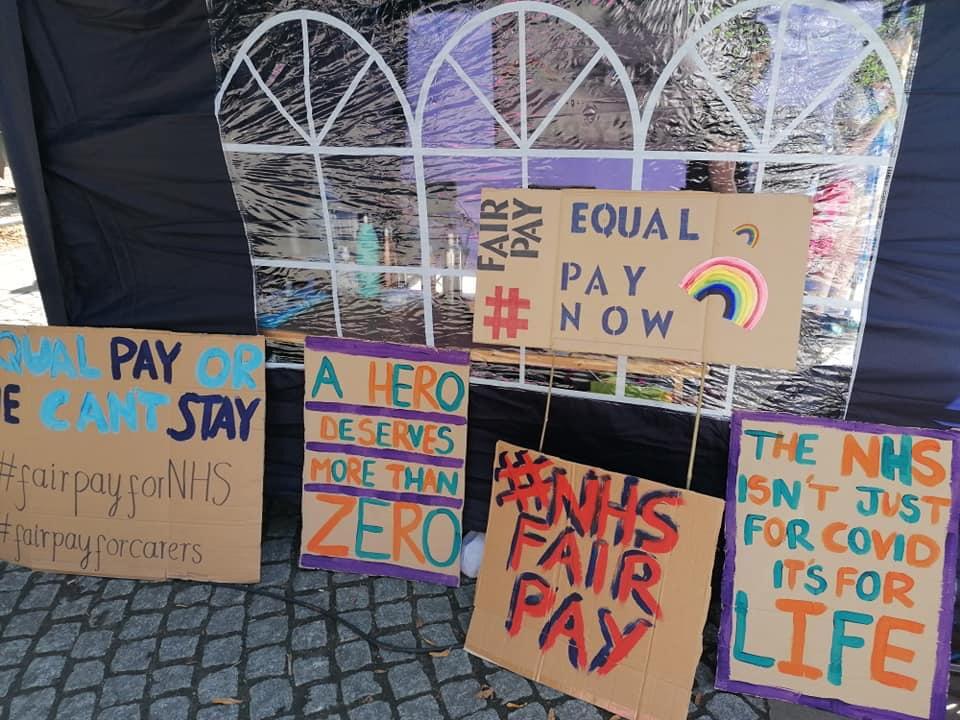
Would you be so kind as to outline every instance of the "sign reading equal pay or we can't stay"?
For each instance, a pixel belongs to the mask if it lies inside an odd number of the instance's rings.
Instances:
[[[727,553],[717,683],[720,688],[803,703],[857,718],[911,720],[943,717],[949,668],[957,552],[957,438],[953,433],[762,414],[742,414],[733,419],[726,525]]]
[[[112,329],[0,326],[0,558],[41,570],[144,579],[184,578],[249,583],[259,579],[264,435],[264,351],[263,338]]]
[[[469,358],[466,353],[387,343],[308,337],[305,343],[305,457],[303,475],[303,527],[300,566],[397,577],[458,586],[466,440]]]
[[[626,192],[579,190],[485,190],[482,195],[477,266],[478,283],[473,335],[476,342],[577,351],[791,369],[795,366],[812,205],[803,195],[726,195],[696,192]]]

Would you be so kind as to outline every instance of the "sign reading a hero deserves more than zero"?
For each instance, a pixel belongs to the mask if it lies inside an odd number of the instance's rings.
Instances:
[[[302,504],[303,526],[300,566],[397,577],[458,586],[463,501],[469,371],[469,354],[411,346],[308,336],[305,342],[305,451]]]
[[[798,702],[859,719],[919,720],[943,718],[949,669],[957,551],[957,437],[954,433],[755,413],[733,416],[726,521],[726,553],[717,686],[723,689]]]
[[[259,580],[264,434],[264,351],[263,338],[112,329],[0,326],[0,558],[39,570],[143,579],[183,578],[230,582],[250,582]]]
[[[484,190],[481,203],[473,339],[480,343],[773,368],[795,368],[812,207],[810,199],[802,195],[749,194],[735,195],[695,192],[631,192],[576,190]]]

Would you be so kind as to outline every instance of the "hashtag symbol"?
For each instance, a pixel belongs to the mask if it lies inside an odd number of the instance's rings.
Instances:
[[[0,544],[6,543],[6,541],[10,526],[9,517],[9,513],[7,513],[5,517],[4,522],[0,523]]]
[[[484,302],[486,307],[492,308],[492,312],[484,317],[483,322],[484,326],[492,328],[493,340],[500,340],[501,330],[505,330],[507,338],[517,338],[518,331],[528,329],[528,319],[520,319],[520,311],[530,309],[531,303],[529,299],[521,298],[518,288],[510,288],[507,297],[503,296],[504,288],[498,285],[495,289],[494,295],[485,297]]]
[[[6,452],[0,452],[0,483],[4,483],[6,488],[9,488],[10,481],[14,478],[14,473],[17,467],[14,463],[15,455],[12,453],[8,462]]]
[[[532,500],[538,510],[545,507],[550,498],[554,483],[554,476],[550,470],[553,466],[553,461],[541,456],[538,460],[531,460],[527,450],[515,452],[516,463],[508,464],[508,454],[504,453],[500,456],[496,480],[506,482],[510,488],[497,495],[496,500],[499,507],[508,502],[516,501],[520,512],[528,512],[528,502]]]

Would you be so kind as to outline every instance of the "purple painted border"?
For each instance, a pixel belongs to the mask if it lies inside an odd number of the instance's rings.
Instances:
[[[305,409],[311,411],[349,414],[417,420],[459,426],[466,425],[467,420],[464,416],[435,412],[420,411],[388,407],[317,401],[305,401]]]
[[[456,469],[461,469],[464,465],[464,458],[440,457],[383,448],[374,448],[344,444],[313,442],[305,442],[306,450],[316,452],[345,454],[363,457],[394,460],[417,464]]]
[[[306,349],[378,358],[388,358],[427,362],[435,362],[454,365],[468,366],[470,361],[468,352],[448,350],[440,350],[424,346],[414,346],[395,343],[377,342],[327,337],[309,336],[304,339]]]
[[[387,491],[371,488],[339,485],[327,483],[307,483],[303,485],[304,492],[316,492],[346,495],[356,497],[370,497],[393,501],[417,503],[423,505],[445,507],[456,509],[461,508],[464,500],[457,498],[410,492]]]
[[[727,483],[724,533],[726,549],[721,591],[722,611],[720,630],[716,684],[718,689],[749,694],[817,708],[861,720],[925,720],[892,710],[855,705],[836,699],[809,696],[783,688],[756,685],[730,679],[730,659],[734,578],[736,566],[736,481],[743,421],[779,422],[797,425],[813,425],[842,430],[894,434],[908,434],[950,441],[953,449],[951,487],[953,500],[944,551],[944,573],[940,615],[937,666],[931,693],[929,720],[943,720],[945,713],[951,644],[958,544],[957,526],[960,515],[960,434],[945,431],[848,421],[795,416],[783,413],[735,412],[731,422],[731,436]]]
[[[350,558],[337,558],[301,553],[300,558],[300,567],[366,575],[379,575],[443,585],[457,588],[460,584],[459,574],[451,575],[377,562],[367,561]]]

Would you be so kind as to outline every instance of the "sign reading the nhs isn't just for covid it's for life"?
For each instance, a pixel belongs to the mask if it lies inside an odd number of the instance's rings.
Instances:
[[[105,329],[0,326],[0,558],[38,569],[110,576],[155,579],[174,577],[232,581],[258,580],[264,425],[264,348],[262,338]]]
[[[466,439],[469,358],[467,354],[405,345],[310,337],[305,341],[305,455],[303,475],[303,529],[300,564],[304,567],[392,576],[450,585],[458,585]]]
[[[900,720],[943,717],[949,668],[957,550],[957,438],[953,433],[759,414],[736,415],[733,422],[726,522],[727,550],[717,684],[724,689],[799,702],[857,718],[894,718]]]
[[[793,368],[795,364],[812,205],[803,195],[728,195],[694,192],[625,192],[578,190],[488,190],[482,195],[477,263],[478,284],[473,339],[485,343],[767,367]]]

